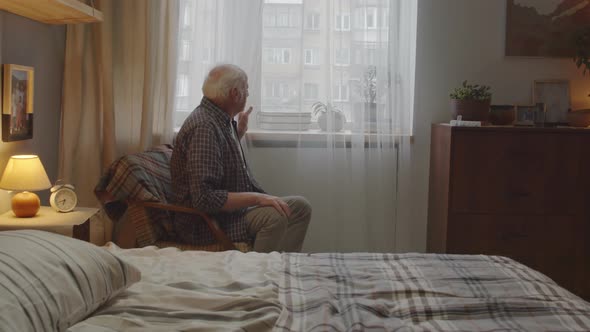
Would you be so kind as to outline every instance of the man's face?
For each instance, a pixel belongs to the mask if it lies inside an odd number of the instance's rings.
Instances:
[[[236,107],[237,105],[238,112],[242,112],[244,110],[248,96],[249,96],[248,88],[249,88],[247,80],[239,89],[238,87],[238,94],[236,102]]]

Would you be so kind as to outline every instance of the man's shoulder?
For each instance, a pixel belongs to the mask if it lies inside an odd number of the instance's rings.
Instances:
[[[208,114],[208,110],[200,105],[187,117],[182,126],[177,137],[192,136],[198,133],[210,132],[215,130],[217,126],[213,118]]]

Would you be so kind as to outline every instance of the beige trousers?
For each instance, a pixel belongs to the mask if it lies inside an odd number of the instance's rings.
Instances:
[[[301,250],[311,216],[311,206],[307,200],[303,197],[297,196],[280,197],[288,204],[292,214],[287,218],[282,215],[273,207],[257,207],[250,210],[246,213],[245,217],[248,223],[248,228],[251,235],[255,236],[254,251],[261,252],[281,251],[286,252],[300,252]]]

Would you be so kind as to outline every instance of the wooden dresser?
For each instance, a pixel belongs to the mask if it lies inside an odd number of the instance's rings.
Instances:
[[[427,247],[429,252],[445,253],[501,255],[510,257],[549,276],[563,287],[586,299],[590,300],[590,129],[498,127],[467,128],[437,124],[432,126],[430,164],[430,176]]]

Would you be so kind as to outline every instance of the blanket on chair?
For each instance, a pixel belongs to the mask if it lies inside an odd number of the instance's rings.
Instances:
[[[170,160],[172,153],[172,145],[160,145],[144,152],[123,156],[113,163],[101,178],[95,189],[95,193],[108,216],[115,222],[119,221],[127,209],[129,201],[146,201],[168,203],[168,198],[171,190]],[[154,244],[158,240],[170,238],[173,229],[172,225],[173,217],[170,213],[162,211],[149,211],[143,216],[133,216],[136,227],[136,235],[139,246]]]

